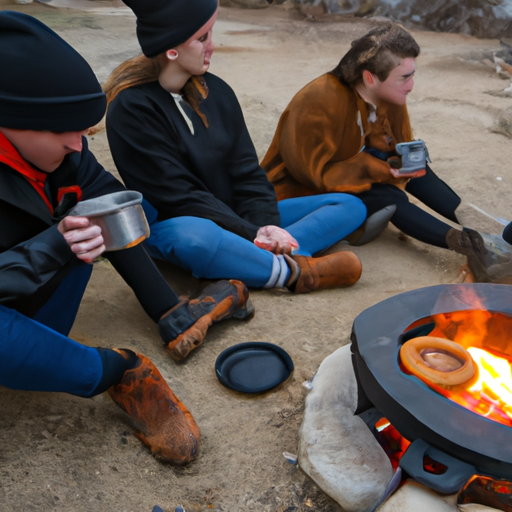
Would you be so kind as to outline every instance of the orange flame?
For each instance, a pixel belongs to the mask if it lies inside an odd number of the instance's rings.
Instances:
[[[508,426],[512,426],[512,335],[512,317],[501,313],[492,312],[482,309],[477,309],[438,314],[427,319],[435,322],[435,329],[428,335],[451,340],[458,343],[468,350],[478,368],[478,379],[449,389],[429,383],[429,386],[439,393],[462,406],[482,416]]]
[[[480,395],[480,399],[488,403],[494,407],[500,408],[511,421],[512,417],[512,370],[510,362],[508,359],[494,355],[485,350],[471,347],[468,350],[479,369],[479,376],[477,381],[468,391],[476,397]]]

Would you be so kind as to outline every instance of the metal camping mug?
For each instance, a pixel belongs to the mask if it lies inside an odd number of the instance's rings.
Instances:
[[[101,196],[80,202],[75,207],[71,209],[68,215],[73,216],[80,216],[89,218],[91,225],[97,225],[101,227],[106,251],[115,251],[135,246],[148,237],[150,232],[149,226],[142,207],[142,194],[135,191],[126,190]]]

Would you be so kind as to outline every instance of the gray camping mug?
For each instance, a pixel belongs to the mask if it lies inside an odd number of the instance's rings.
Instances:
[[[126,190],[101,196],[80,202],[75,207],[71,209],[68,215],[73,216],[80,216],[89,218],[91,224],[101,226],[106,251],[115,251],[135,246],[149,236],[150,230],[142,206],[142,194],[135,191]]]

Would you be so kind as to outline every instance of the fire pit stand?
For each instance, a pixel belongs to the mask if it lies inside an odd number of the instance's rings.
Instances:
[[[427,486],[446,494],[458,492],[473,474],[512,480],[512,427],[497,423],[475,413],[436,393],[417,377],[407,374],[400,369],[398,355],[400,347],[407,340],[418,336],[427,335],[432,326],[424,325],[407,330],[413,323],[436,314],[467,310],[484,309],[512,316],[512,286],[489,284],[459,284],[428,287],[397,295],[366,310],[355,319],[351,338],[354,370],[358,381],[358,414],[375,407],[393,426],[403,436],[412,443],[400,461],[400,465],[408,474]],[[423,460],[426,455],[447,467],[441,476],[424,470]]]

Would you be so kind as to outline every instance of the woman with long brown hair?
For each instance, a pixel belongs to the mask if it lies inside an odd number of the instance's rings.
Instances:
[[[337,242],[360,226],[365,216],[365,209],[360,199],[344,194],[330,194],[277,202],[274,190],[260,166],[237,99],[232,89],[220,78],[207,72],[213,50],[212,31],[217,15],[217,0],[178,0],[162,3],[155,1],[127,0],[137,16],[137,33],[144,55],[122,64],[111,76],[105,87],[110,103],[107,118],[107,133],[114,161],[126,185],[142,192],[147,201],[146,212],[151,225],[151,235],[146,244],[151,256],[174,263],[191,271],[195,277],[214,278],[236,278],[253,287],[286,287],[297,293],[354,284],[361,274],[361,262],[352,252],[343,251],[321,257],[311,257]]]

